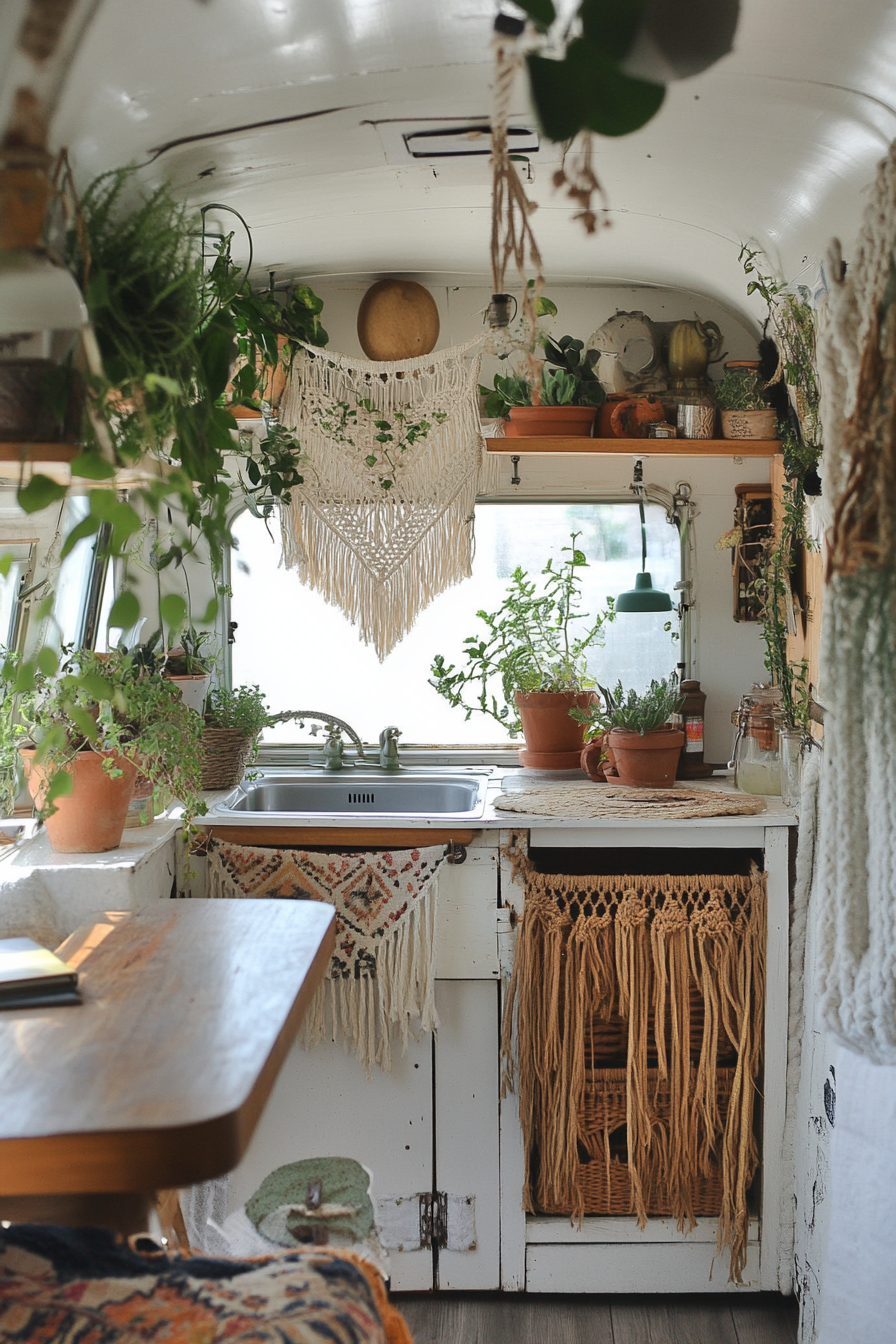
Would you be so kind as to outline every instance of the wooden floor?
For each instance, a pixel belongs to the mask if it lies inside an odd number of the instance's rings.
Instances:
[[[629,1297],[443,1293],[438,1295],[394,1294],[392,1300],[403,1313],[416,1344],[796,1344],[798,1310],[795,1299],[772,1294],[752,1294],[738,1298],[695,1296],[670,1297],[638,1296]]]

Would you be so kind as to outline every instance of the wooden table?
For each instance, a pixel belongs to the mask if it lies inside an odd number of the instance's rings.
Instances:
[[[278,1072],[328,962],[334,942],[334,910],[328,905],[309,901],[243,900],[164,902],[130,913],[113,913],[71,935],[58,952],[80,972],[83,1006],[0,1011],[0,1217],[17,1221],[97,1222],[127,1231],[142,1228],[152,1191],[195,1184],[233,1169],[245,1152]]]

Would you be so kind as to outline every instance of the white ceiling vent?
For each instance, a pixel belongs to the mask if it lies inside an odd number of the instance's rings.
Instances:
[[[491,129],[487,119],[461,122],[436,119],[426,122],[418,120],[412,122],[382,121],[374,123],[383,144],[387,162],[398,166],[407,164],[409,158],[420,161],[430,161],[464,158],[488,158],[491,153]],[[508,127],[508,141],[512,153],[527,157],[538,153],[539,147],[538,133],[530,127],[519,125]]]

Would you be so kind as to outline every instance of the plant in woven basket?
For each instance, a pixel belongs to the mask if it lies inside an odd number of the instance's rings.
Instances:
[[[206,705],[203,745],[202,785],[206,789],[235,787],[243,777],[247,761],[257,755],[258,738],[264,728],[271,725],[273,719],[258,685],[243,685],[230,690],[215,686],[209,693]]]
[[[514,704],[515,692],[581,693],[595,684],[587,671],[588,652],[603,643],[603,626],[614,617],[612,601],[606,610],[593,616],[581,611],[581,571],[588,563],[585,554],[576,544],[579,532],[571,533],[571,546],[562,548],[567,559],[557,568],[550,557],[542,571],[541,591],[521,567],[515,568],[502,606],[494,613],[476,612],[488,632],[465,639],[467,667],[457,668],[439,655],[434,656],[429,684],[453,706],[464,707],[468,720],[473,711],[489,714],[515,738],[523,728]],[[491,688],[494,679],[499,677],[504,701],[499,701]]]

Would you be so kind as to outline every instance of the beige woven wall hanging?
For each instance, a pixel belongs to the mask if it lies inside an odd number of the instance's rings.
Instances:
[[[303,485],[292,490],[292,502],[281,511],[284,562],[357,625],[361,641],[373,645],[381,661],[412,627],[419,612],[448,587],[471,575],[474,504],[478,490],[490,488],[493,464],[485,465],[477,401],[481,342],[476,341],[398,363],[367,361],[308,346],[294,362],[280,412],[283,424],[297,432],[306,456]]]

